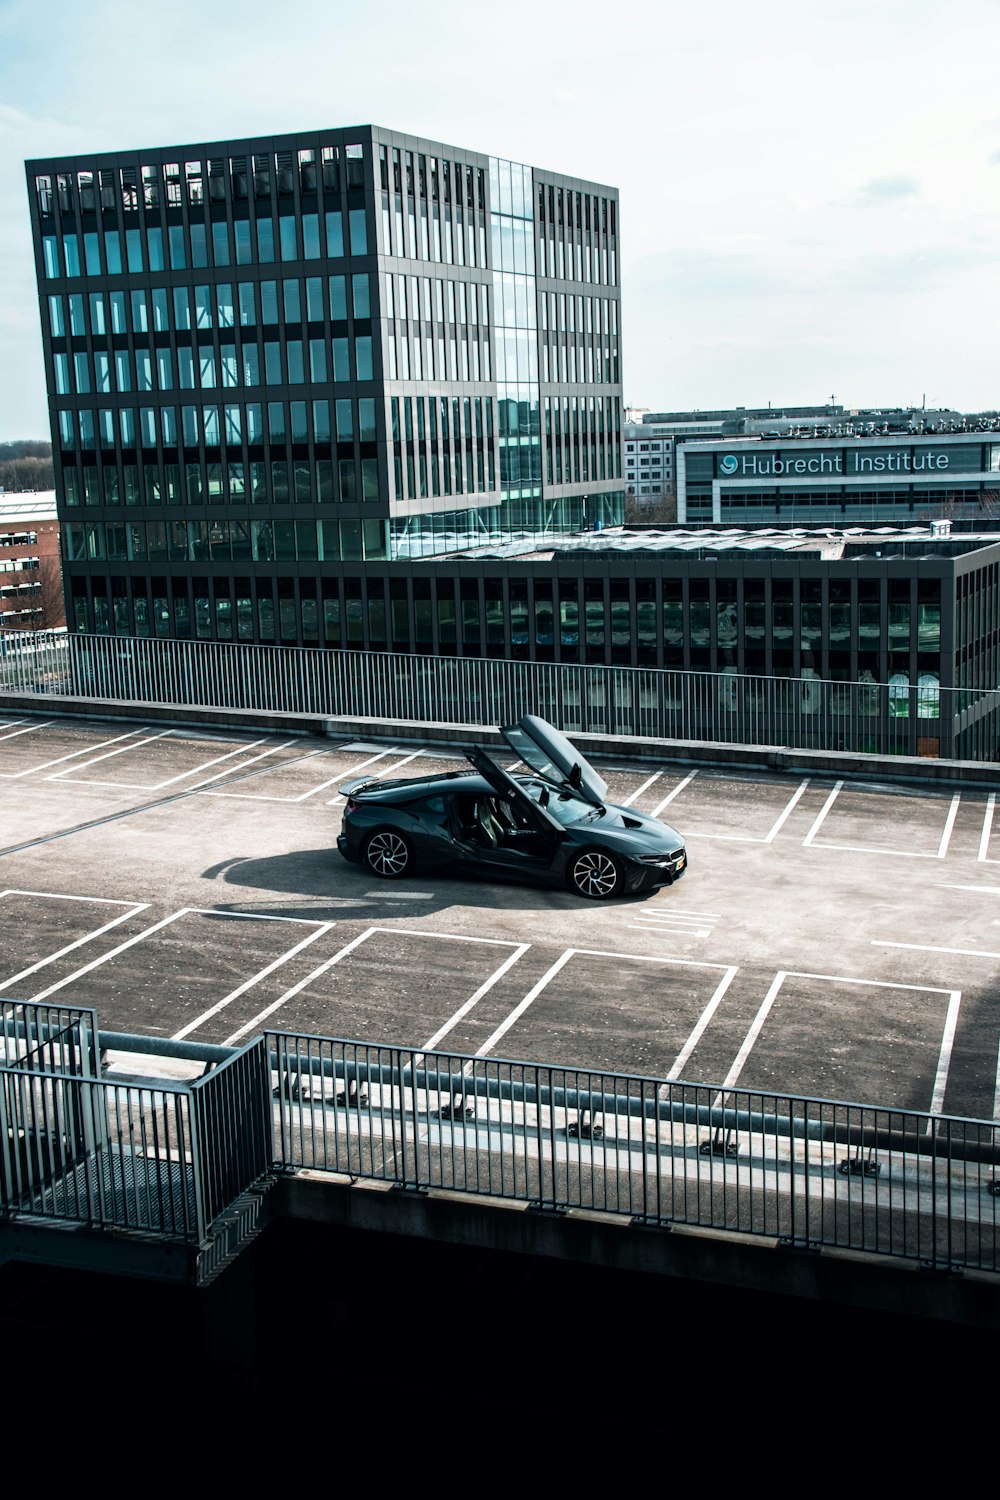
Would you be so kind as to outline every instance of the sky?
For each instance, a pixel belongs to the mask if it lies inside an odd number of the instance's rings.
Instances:
[[[823,0],[721,0],[699,7],[673,0],[627,6],[546,0],[479,6],[464,0],[283,0],[176,0],[157,8],[115,0],[0,0],[0,441],[49,435],[24,170],[24,159],[372,123],[614,185],[621,194],[622,367],[625,404],[657,410],[836,401],[852,408],[922,403],[971,411],[1000,408],[1000,102],[995,75],[1000,46],[1000,0]]]

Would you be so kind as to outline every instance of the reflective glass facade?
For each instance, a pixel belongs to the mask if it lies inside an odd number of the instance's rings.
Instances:
[[[561,532],[622,517],[621,394],[618,345],[617,196],[612,190],[387,131],[366,128],[27,163],[68,592],[87,605],[72,617],[96,629],[226,636],[239,616],[243,639],[322,640],[325,588],[345,565],[439,554],[476,542]]]

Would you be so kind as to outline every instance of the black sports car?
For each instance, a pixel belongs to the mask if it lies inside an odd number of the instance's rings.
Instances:
[[[465,752],[476,772],[451,772],[418,779],[385,781],[364,777],[347,782],[341,789],[346,801],[338,847],[345,859],[364,864],[375,877],[397,879],[423,869],[451,864],[505,877],[565,886],[583,897],[598,899],[669,885],[686,870],[687,858],[682,835],[657,819],[604,801],[608,786],[559,731],[538,717],[527,715],[501,732],[530,775],[509,775],[480,747]]]

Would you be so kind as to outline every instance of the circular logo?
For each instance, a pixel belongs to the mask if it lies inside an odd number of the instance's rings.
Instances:
[[[720,469],[723,474],[732,475],[737,471],[738,465],[738,460],[735,455],[727,454],[722,457],[720,464]]]

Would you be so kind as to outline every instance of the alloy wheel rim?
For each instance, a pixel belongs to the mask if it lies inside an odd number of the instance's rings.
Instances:
[[[408,857],[405,843],[400,836],[390,833],[373,836],[368,845],[368,861],[370,866],[378,872],[390,874],[399,874],[405,869]]]
[[[597,853],[580,856],[574,867],[574,880],[579,889],[589,895],[608,895],[613,891],[617,881],[617,870],[613,861],[609,856]]]

